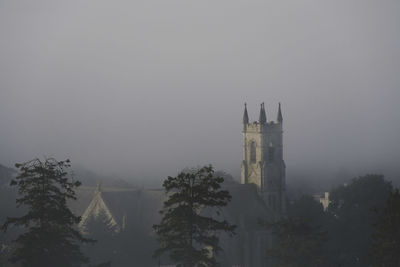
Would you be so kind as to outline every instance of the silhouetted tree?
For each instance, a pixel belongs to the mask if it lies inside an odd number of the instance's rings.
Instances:
[[[168,252],[170,257],[178,266],[188,267],[199,266],[197,267],[217,266],[215,255],[222,249],[219,245],[218,231],[224,231],[233,236],[235,226],[224,220],[218,220],[210,216],[204,216],[200,213],[205,209],[214,209],[217,215],[219,215],[218,207],[226,206],[231,199],[229,192],[225,190],[221,190],[221,185],[223,181],[222,177],[215,177],[213,168],[211,165],[189,172],[180,172],[177,177],[169,177],[164,181],[163,186],[169,195],[168,199],[164,203],[163,208],[160,212],[163,216],[160,224],[153,226],[162,247],[156,250],[154,256],[158,257],[163,253]]]
[[[388,199],[382,215],[374,226],[375,231],[370,249],[370,259],[372,266],[383,267],[396,267],[400,266],[400,194],[398,189],[395,189]]]
[[[1,228],[5,231],[12,225],[23,227],[27,230],[16,239],[16,247],[10,260],[13,262],[19,262],[25,267],[75,267],[88,262],[88,258],[81,253],[79,243],[82,242],[94,242],[85,238],[73,227],[80,222],[80,217],[74,215],[67,206],[67,199],[76,199],[75,190],[81,183],[78,181],[73,181],[67,177],[66,169],[70,166],[70,161],[56,161],[53,157],[43,161],[39,159],[35,159],[24,163],[15,165],[20,171],[19,175],[10,182],[11,186],[17,186],[19,195],[20,196],[16,199],[17,207],[26,206],[28,211],[24,216],[8,218]]]

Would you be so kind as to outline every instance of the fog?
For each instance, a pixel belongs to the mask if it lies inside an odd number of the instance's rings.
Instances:
[[[276,119],[278,102],[282,103],[284,123],[284,153],[288,178],[299,172],[320,174],[322,179],[345,171],[356,175],[368,172],[381,172],[395,177],[400,163],[400,49],[400,1],[339,0],[335,1],[282,1],[230,0],[212,1],[168,0],[64,1],[46,0],[26,1],[2,0],[0,4],[0,164],[9,165],[39,156],[53,156],[60,160],[70,158],[72,163],[102,173],[122,176],[139,181],[164,178],[185,167],[210,163],[239,179],[242,150],[242,123],[243,104],[247,102],[251,121],[258,119],[259,104],[265,102],[268,121]]]

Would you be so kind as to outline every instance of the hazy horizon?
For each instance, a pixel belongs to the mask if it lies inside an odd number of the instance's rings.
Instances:
[[[400,104],[400,36],[397,29],[400,24],[400,1],[340,1],[327,2],[304,0],[292,2],[251,1],[186,1],[180,0],[56,1],[52,0],[24,1],[7,1],[0,2],[0,163],[8,166],[37,157],[53,156],[60,160],[70,158],[72,163],[100,173],[113,174],[136,179],[157,179],[172,175],[182,168],[210,163],[238,178],[242,156],[242,123],[243,103],[247,102],[251,121],[258,120],[259,104],[265,101],[268,121],[276,119],[278,102],[282,103],[284,135],[284,154],[289,178],[298,172],[332,176],[343,171],[357,175],[370,172],[381,172],[393,179],[399,174],[400,154]]]

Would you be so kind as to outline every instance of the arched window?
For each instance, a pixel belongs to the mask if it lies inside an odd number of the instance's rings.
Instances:
[[[251,141],[250,146],[250,161],[251,163],[255,163],[256,161],[256,143],[253,141]]]

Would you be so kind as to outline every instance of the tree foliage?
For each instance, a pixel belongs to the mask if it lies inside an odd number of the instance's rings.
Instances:
[[[310,197],[303,197],[288,206],[288,217],[278,222],[267,225],[275,234],[277,243],[268,252],[268,257],[276,259],[276,263],[280,266],[368,266],[372,263],[376,266],[400,266],[398,259],[400,254],[400,231],[398,227],[400,223],[400,202],[398,193],[391,194],[392,186],[390,182],[386,181],[382,175],[370,174],[353,179],[351,183],[336,187],[330,193],[330,203],[327,212],[323,212],[321,205]],[[370,261],[368,261],[368,250],[370,254]],[[386,200],[391,196],[388,203]]]
[[[28,210],[26,214],[20,217],[8,217],[2,228],[5,232],[12,225],[25,228],[25,232],[18,236],[16,240],[16,248],[13,253],[10,260],[13,262],[20,262],[23,267],[75,267],[88,262],[88,258],[81,253],[79,243],[82,242],[94,242],[85,238],[73,227],[80,222],[80,217],[73,214],[67,206],[67,200],[70,199],[76,200],[75,189],[80,185],[80,181],[72,181],[67,175],[66,169],[70,166],[70,160],[58,161],[52,158],[43,160],[36,159],[23,163],[14,165],[19,169],[19,175],[9,183],[17,187],[19,196],[16,200],[17,207],[25,206]]]
[[[336,266],[366,266],[366,262],[368,253],[368,249],[372,239],[373,226],[377,221],[380,215],[380,212],[372,212],[375,210],[382,211],[388,198],[392,191],[392,186],[390,182],[386,181],[382,175],[377,175],[371,174],[353,179],[351,183],[347,185],[339,186],[330,192],[330,204],[328,208],[328,214],[330,218],[327,228],[329,235],[329,241],[327,245],[327,255],[331,255],[329,261]]]
[[[275,240],[274,244],[271,248],[267,249],[267,259],[270,259],[277,266],[283,267],[322,266],[323,260],[322,246],[326,240],[326,232],[321,229],[324,218],[324,212],[321,204],[317,202],[310,196],[303,196],[288,206],[288,216],[276,222],[269,222],[261,221],[260,223],[267,229],[271,230]]]
[[[370,262],[372,266],[383,267],[395,267],[400,266],[400,194],[398,189],[395,189],[390,196],[387,201],[386,207],[384,208],[383,213],[376,224],[374,226],[375,231],[370,249]]]
[[[207,216],[201,213],[206,209],[211,209],[216,212],[214,214],[219,215],[219,208],[227,205],[231,198],[229,192],[225,190],[221,190],[222,177],[215,177],[213,167],[209,165],[196,170],[183,172],[179,173],[177,177],[169,177],[164,181],[163,186],[169,195],[168,199],[164,203],[163,208],[160,212],[163,216],[160,224],[153,226],[161,246],[157,251],[156,249],[154,256],[158,257],[168,252],[171,260],[178,264],[177,266],[190,267],[196,266],[200,267],[213,266],[217,265],[215,256],[221,249],[219,243],[218,232],[223,231],[233,236],[235,226],[224,220],[218,220],[212,216]]]

